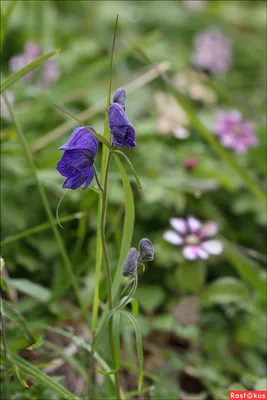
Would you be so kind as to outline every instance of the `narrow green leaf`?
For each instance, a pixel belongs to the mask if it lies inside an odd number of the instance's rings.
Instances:
[[[142,337],[140,328],[138,323],[136,319],[128,312],[124,311],[119,311],[129,319],[133,326],[135,331],[136,344],[138,363],[139,361],[139,368],[138,389],[139,393],[142,388],[142,386],[144,371],[143,367],[144,361],[142,343]]]
[[[135,213],[134,200],[131,186],[124,167],[121,162],[119,158],[116,154],[113,154],[120,172],[122,179],[124,191],[125,203],[125,208],[124,223],[120,254],[119,259],[118,266],[116,270],[115,276],[113,280],[112,291],[113,299],[117,296],[121,280],[121,276],[122,266],[127,256],[129,249],[131,245],[132,238],[134,225]]]
[[[42,346],[44,342],[43,341],[43,340],[41,336],[39,336],[37,340],[30,346],[25,349],[28,350],[33,350],[38,348]]]
[[[21,314],[15,309],[11,303],[3,299],[2,301],[3,303],[3,312],[5,316],[6,317],[19,325],[25,337],[30,343],[34,343],[34,338],[28,326],[27,322]]]
[[[28,73],[34,70],[44,63],[45,61],[60,51],[60,49],[57,49],[42,56],[38,58],[20,70],[13,74],[8,78],[1,84],[1,93],[5,90],[12,85],[22,77]]]
[[[65,399],[69,400],[78,398],[76,397],[60,384],[52,378],[44,373],[34,366],[17,355],[13,354],[12,357],[13,361],[16,366],[23,374],[37,380],[38,384],[45,386],[43,387],[48,387],[60,396]]]
[[[127,162],[131,169],[136,179],[136,181],[140,189],[142,189],[142,187],[139,179],[132,164],[130,160],[125,153],[119,150],[115,150],[115,153],[119,154],[124,157],[124,158]]]
[[[68,339],[72,342],[77,346],[84,349],[90,354],[92,353],[92,349],[91,345],[86,342],[82,337],[75,336],[72,332],[68,332],[60,328],[44,324],[37,324],[38,328],[42,330],[47,330],[53,332],[62,336]],[[94,351],[93,356],[97,362],[101,365],[102,368],[107,371],[110,371],[110,368],[103,358],[96,352],[95,353]],[[114,382],[114,378],[111,374],[110,379],[113,383]]]
[[[232,277],[223,277],[216,280],[209,285],[203,292],[200,297],[204,304],[226,304],[234,302],[236,303],[241,302],[248,301],[249,296],[249,292],[247,287],[244,283],[237,279]]]
[[[139,312],[139,308],[138,301],[136,299],[132,298],[131,300],[132,312],[133,315],[136,319],[138,316]]]
[[[112,150],[110,145],[106,138],[100,134],[97,133],[92,130],[89,129],[87,125],[86,125],[69,112],[54,104],[54,108],[55,107],[61,111],[68,115],[78,122],[80,125],[85,127],[88,131],[94,135],[97,139],[108,147],[108,149]]]
[[[44,287],[39,284],[37,284],[26,279],[7,279],[7,284],[19,291],[36,299],[39,301],[44,303],[48,301],[51,296],[51,291],[48,289]]]
[[[101,325],[100,323],[96,333],[95,338],[92,349],[93,352],[95,352],[103,334],[107,331],[107,327],[110,320],[113,316],[116,311],[117,310],[111,310],[105,317],[103,322]]]
[[[249,283],[259,294],[266,303],[267,297],[267,293],[266,281],[260,277],[260,272],[261,268],[257,264],[255,261],[253,261],[242,253],[240,251],[235,245],[229,242],[224,239],[223,241],[224,245],[224,253],[225,255],[236,269],[240,276],[243,281]]]
[[[133,232],[135,214],[133,193],[132,192],[131,186],[124,167],[118,155],[114,153],[113,155],[120,171],[123,183],[124,190],[125,204],[125,208],[124,223],[120,254],[119,259],[118,266],[116,270],[115,275],[113,279],[112,290],[112,295],[114,301],[118,293],[122,276],[121,272],[122,270],[122,266],[127,256],[131,244]],[[99,324],[100,329],[105,319],[108,312],[108,306],[106,305],[103,313],[100,319]]]

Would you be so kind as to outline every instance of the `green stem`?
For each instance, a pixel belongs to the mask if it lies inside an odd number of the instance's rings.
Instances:
[[[15,114],[13,107],[8,100],[4,92],[3,97],[16,128],[19,138],[23,147],[33,175],[34,175],[39,192],[47,215],[50,222],[51,228],[55,236],[61,255],[66,267],[71,282],[78,301],[80,307],[84,317],[85,321],[88,322],[87,313],[86,309],[84,305],[80,294],[79,289],[73,269],[69,258],[65,249],[63,241],[57,227],[54,223],[54,219],[52,211],[44,188],[39,178],[29,146],[27,140]]]
[[[3,309],[2,295],[0,295],[0,315],[2,330],[2,339],[4,352],[4,356],[6,372],[6,384],[7,382],[6,389],[6,398],[9,399],[10,399],[11,396],[9,384],[8,361],[8,354],[6,336],[5,325]]]
[[[111,311],[113,307],[112,294],[112,281],[111,270],[108,255],[107,247],[105,237],[105,228],[107,205],[107,197],[108,177],[108,173],[111,161],[111,153],[109,150],[108,155],[106,169],[104,179],[103,197],[103,201],[101,217],[101,239],[106,268],[106,272],[108,291],[108,298],[109,310]],[[116,362],[114,345],[113,340],[113,318],[111,318],[109,322],[108,330],[113,366],[116,370]],[[117,371],[115,374],[115,387],[117,400],[121,399],[120,398],[120,390],[119,375]]]

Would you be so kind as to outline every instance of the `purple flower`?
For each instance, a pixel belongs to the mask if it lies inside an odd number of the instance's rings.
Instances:
[[[40,56],[40,49],[38,45],[31,41],[25,43],[23,52],[16,55],[11,58],[9,64],[11,72],[14,73],[21,69],[33,61]],[[47,87],[51,83],[57,80],[60,74],[59,66],[52,58],[47,61],[41,66],[41,70],[40,83],[41,87]],[[24,75],[23,79],[27,81],[33,81],[36,77],[37,71],[32,71],[25,75]]]
[[[232,110],[227,112],[222,112],[218,115],[217,120],[215,126],[215,132],[220,138],[221,144],[225,147],[234,149],[237,153],[246,153],[250,147],[254,147],[258,145],[258,140],[255,134],[254,130],[254,126],[251,122],[242,120],[242,116],[240,112],[236,110]]]
[[[121,147],[135,147],[136,145],[135,141],[136,135],[135,131],[133,127],[127,118],[124,111],[123,107],[117,103],[113,103],[109,109],[109,125],[111,132],[114,144]]]
[[[229,67],[232,61],[232,46],[231,41],[217,30],[215,29],[211,29],[198,33],[195,37],[194,41],[195,47],[195,51],[193,55],[193,63],[196,68],[200,69],[213,74],[219,74],[225,72]]]
[[[113,103],[117,103],[121,105],[125,111],[126,103],[126,93],[124,89],[125,88],[118,88],[113,97]]]
[[[75,129],[71,136],[65,144],[58,149],[60,150],[64,150],[64,153],[57,165],[57,169],[61,175],[67,178],[62,186],[63,188],[76,189],[84,184],[83,189],[88,188],[94,177],[94,171],[93,164],[98,148],[98,139],[84,127],[80,127]],[[88,127],[91,131],[95,132],[92,127]]]
[[[177,218],[171,218],[170,223],[173,229],[165,232],[163,236],[165,240],[174,245],[183,245],[183,255],[187,260],[204,259],[208,259],[210,255],[217,255],[221,253],[223,249],[221,241],[212,239],[210,238],[218,232],[218,225],[212,221],[206,223],[202,223],[197,219],[190,215],[187,219]]]
[[[125,276],[131,275],[135,275],[137,271],[138,258],[139,254],[136,248],[130,248],[126,259],[123,265],[123,267],[122,274]]]

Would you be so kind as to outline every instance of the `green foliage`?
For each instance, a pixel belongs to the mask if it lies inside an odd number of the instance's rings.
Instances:
[[[15,99],[12,107],[15,124],[10,120],[1,120],[2,180],[2,256],[6,265],[1,270],[1,340],[1,379],[4,400],[31,399],[88,399],[89,365],[94,364],[93,388],[99,399],[114,399],[115,371],[121,373],[121,398],[214,400],[227,398],[228,390],[266,390],[266,248],[264,233],[266,223],[266,195],[264,191],[266,177],[265,114],[266,95],[263,85],[266,67],[263,56],[266,52],[262,38],[266,31],[265,5],[262,1],[231,2],[207,0],[204,8],[194,12],[187,9],[184,1],[117,2],[21,2],[11,0],[1,3],[1,91],[6,95],[11,90]],[[54,169],[60,157],[58,149],[76,126],[94,126],[100,143],[95,162],[102,186],[109,150],[112,154],[108,182],[108,205],[105,221],[106,239],[112,278],[113,311],[109,311],[107,304],[108,286],[102,251],[101,230],[102,197],[94,181],[91,190],[72,190],[60,205],[60,222],[65,229],[58,232],[56,210],[63,191],[61,187],[63,179]],[[224,249],[222,254],[202,261],[185,261],[180,247],[169,244],[162,238],[172,217],[185,217],[191,214],[203,221],[213,220],[218,223]],[[190,68],[195,34],[215,24],[233,42],[233,64],[225,74],[204,79]],[[217,111],[234,108],[240,110],[244,118],[254,123],[259,145],[243,156],[222,147],[212,132]],[[107,113],[111,95],[122,85],[127,91],[126,114],[136,130],[136,148],[115,150],[110,146]],[[120,272],[130,246],[136,247],[144,236],[151,240],[156,251],[153,262],[138,270],[139,286],[134,294],[129,287],[122,294],[122,287],[128,283]],[[45,62],[57,52],[53,48],[62,48],[55,58],[61,69],[61,77],[46,89],[20,78]],[[20,52],[29,39],[40,45],[43,56],[16,73],[10,76],[9,59]],[[173,100],[176,107],[167,122],[175,121],[182,106],[187,120],[188,139],[178,139],[171,132],[162,132],[162,118]],[[113,64],[112,85],[110,90],[110,59],[114,21],[118,12],[119,22]],[[191,97],[192,86],[195,93],[208,93],[215,101]],[[109,325],[112,329],[115,359],[113,364],[108,335]],[[198,160],[192,171],[185,168],[185,161],[192,157]],[[159,110],[156,98],[160,91],[167,99]],[[177,83],[187,79],[184,90],[177,90]]]

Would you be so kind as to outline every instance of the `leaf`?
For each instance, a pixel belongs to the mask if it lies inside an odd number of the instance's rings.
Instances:
[[[140,189],[142,189],[142,187],[139,179],[132,164],[130,160],[125,153],[119,150],[115,150],[114,152],[118,154],[119,154],[124,157],[124,158],[127,162],[131,169],[135,177],[137,183]]]
[[[206,266],[200,263],[194,263],[185,263],[178,267],[176,275],[177,279],[177,284],[180,289],[191,292],[196,293],[201,289],[205,281],[206,273]]]
[[[117,155],[113,154],[120,172],[122,179],[124,191],[125,203],[125,209],[124,222],[123,233],[121,243],[121,247],[118,265],[113,282],[112,289],[112,295],[114,299],[118,292],[121,279],[121,274],[122,266],[127,256],[131,244],[133,232],[135,215],[134,200],[131,186],[126,173],[125,169]]]
[[[139,361],[139,370],[138,387],[138,391],[139,393],[142,388],[142,386],[144,371],[143,367],[144,361],[142,344],[142,337],[140,328],[138,323],[136,319],[128,312],[124,311],[119,311],[128,318],[134,327],[135,331],[136,344],[138,363]]]
[[[88,131],[94,135],[97,139],[108,147],[108,149],[112,150],[110,145],[108,141],[107,141],[105,137],[100,134],[97,133],[92,130],[89,129],[87,125],[86,125],[69,112],[54,104],[54,106],[58,109],[71,117],[75,120],[81,125],[85,127]]]
[[[229,260],[236,269],[242,279],[243,280],[251,285],[259,294],[265,302],[267,298],[266,293],[267,290],[266,285],[266,281],[260,277],[260,273],[261,269],[256,263],[239,251],[239,249],[233,244],[229,242],[224,239],[223,241],[224,245],[224,253]]]
[[[34,70],[44,63],[45,61],[60,51],[60,49],[57,49],[42,56],[38,58],[20,70],[13,74],[8,78],[1,84],[1,93],[5,90],[12,85],[22,77],[28,73]]]
[[[135,296],[139,302],[142,308],[148,313],[149,313],[157,309],[157,307],[161,305],[163,303],[165,296],[164,290],[159,286],[155,285],[139,285]]]
[[[54,380],[54,379],[47,375],[31,364],[20,357],[14,354],[12,357],[13,361],[18,369],[24,374],[34,379],[39,383],[37,384],[43,385],[45,388],[48,387],[59,395],[63,398],[69,400],[74,399],[78,399],[60,384]]]
[[[43,340],[41,336],[39,336],[37,340],[36,339],[35,343],[30,346],[25,349],[27,350],[33,350],[38,348],[42,346],[43,344]]]
[[[114,351],[115,362],[116,368],[108,372],[97,369],[95,371],[103,375],[107,375],[114,374],[118,372],[120,368],[120,317],[121,317],[119,312],[113,314],[113,318],[109,320],[109,322],[108,323],[112,325],[112,335],[113,339]]]
[[[201,295],[201,299],[206,305],[213,304],[226,304],[234,302],[236,303],[241,302],[247,301],[249,297],[249,292],[247,286],[242,282],[235,278],[231,277],[224,277],[218,279],[209,285],[206,289]]]
[[[125,209],[124,222],[123,233],[121,243],[121,247],[118,265],[113,279],[112,290],[112,298],[115,299],[118,293],[122,276],[121,273],[123,264],[127,256],[131,244],[133,232],[134,223],[135,215],[134,200],[132,191],[130,183],[123,165],[122,164],[120,158],[114,153],[113,155],[120,171],[123,183],[124,192],[125,200]],[[103,313],[99,321],[99,327],[101,327],[108,312],[108,306],[106,305]]]
[[[2,301],[3,303],[3,312],[6,317],[15,322],[19,325],[26,338],[30,343],[34,343],[34,338],[30,330],[26,321],[22,315],[13,307],[11,303],[3,299]]]
[[[51,291],[48,289],[38,284],[32,282],[26,279],[7,279],[8,285],[29,296],[33,297],[39,301],[44,302],[44,303],[48,301],[51,296]]]

